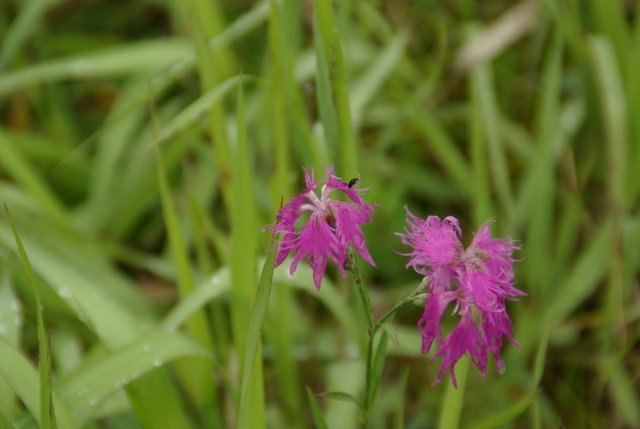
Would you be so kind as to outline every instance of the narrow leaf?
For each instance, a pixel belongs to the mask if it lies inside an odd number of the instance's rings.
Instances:
[[[250,380],[256,354],[260,344],[263,324],[266,315],[273,279],[273,274],[276,252],[272,251],[265,262],[258,287],[255,303],[249,321],[246,340],[245,353],[242,369],[242,376],[240,402],[240,408],[238,428],[244,428],[248,411],[247,406]]]
[[[385,329],[382,331],[374,356],[371,371],[371,379],[369,385],[368,403],[364,405],[368,410],[374,402],[381,380],[384,367],[385,359],[389,341],[389,337]]]
[[[321,393],[318,395],[328,399],[352,403],[358,407],[363,412],[363,407],[361,403],[352,395],[346,392],[338,391],[332,391],[330,392]]]
[[[41,303],[39,294],[37,290],[36,279],[32,267],[9,212],[5,205],[5,210],[9,220],[22,264],[27,275],[28,281],[35,298],[36,304],[37,328],[38,338],[39,364],[40,420],[39,422],[42,429],[56,428],[55,415],[52,401],[51,380],[51,361],[48,338],[45,329]]]
[[[98,410],[101,403],[113,393],[123,388],[136,379],[178,358],[185,357],[211,358],[211,354],[199,344],[182,334],[159,331],[144,334],[140,338],[121,348],[95,359],[90,360],[79,367],[68,377],[62,380],[60,384],[60,397],[71,405],[70,409],[79,420],[85,421],[94,415]]]
[[[326,421],[322,413],[322,411],[312,391],[307,386],[307,394],[309,401],[311,407],[312,413],[316,427],[316,429],[329,429]]]

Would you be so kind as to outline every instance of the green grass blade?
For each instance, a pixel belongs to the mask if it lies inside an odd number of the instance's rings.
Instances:
[[[417,108],[411,110],[411,117],[413,125],[426,140],[426,144],[441,164],[444,170],[449,174],[450,178],[458,187],[464,195],[468,195],[472,194],[472,186],[474,179],[470,169],[461,152],[455,144],[440,122],[435,119],[432,113],[422,111],[424,110]]]
[[[335,318],[343,329],[353,329],[354,323],[354,316],[351,310],[345,303],[334,286],[325,278],[323,285],[323,293],[319,293],[313,288],[308,287],[313,283],[312,271],[307,265],[300,265],[293,277],[285,270],[275,270],[274,275],[274,283],[303,291],[321,302]],[[177,329],[195,312],[202,308],[210,301],[226,295],[230,289],[230,274],[229,269],[225,267],[214,274],[201,284],[190,294],[181,300],[169,313],[161,324],[163,329],[172,331]]]
[[[62,380],[60,384],[60,397],[67,403],[71,404],[70,410],[81,421],[85,421],[98,412],[100,406],[104,400],[136,379],[178,358],[191,357],[196,357],[200,360],[211,359],[211,354],[199,344],[182,334],[159,331],[155,331],[146,334],[123,347],[103,355],[98,358],[87,361]]]
[[[368,409],[373,405],[381,382],[389,340],[389,336],[385,330],[383,330],[377,345],[373,359],[371,371],[371,381],[369,385],[368,403],[363,405]]]
[[[0,282],[0,337],[17,350],[19,347],[23,317],[22,312],[22,304],[15,293],[9,278],[9,270],[6,270],[2,275]],[[17,410],[17,404],[12,389],[0,378],[0,411],[5,415],[10,416],[14,416]]]
[[[254,353],[246,348],[248,341],[248,330],[251,325],[250,316],[257,285],[255,269],[256,265],[257,237],[256,207],[254,200],[251,158],[247,140],[247,129],[245,118],[243,87],[240,86],[236,113],[237,129],[233,158],[232,199],[231,258],[231,313],[233,337],[237,349],[238,361],[243,365],[249,358],[252,363],[246,402],[246,412],[241,411],[237,420],[247,426],[237,426],[241,429],[259,429],[265,427],[264,397],[262,371],[262,351],[259,343],[255,360],[249,355]],[[246,372],[248,368],[242,368]]]
[[[265,102],[268,107],[267,119],[272,123],[271,132],[274,149],[275,171],[270,182],[271,208],[279,207],[282,202],[290,199],[292,193],[290,176],[292,152],[292,141],[289,123],[289,114],[291,110],[298,111],[302,116],[306,114],[303,109],[291,109],[291,104],[297,103],[298,97],[297,83],[293,76],[293,59],[297,52],[297,37],[300,32],[296,25],[296,21],[287,20],[289,13],[296,14],[296,2],[290,0],[279,2],[272,0],[270,4],[269,37],[269,51],[271,62],[272,83],[269,87],[269,97]],[[265,327],[266,340],[274,347],[274,362],[285,414],[291,422],[300,420],[302,407],[301,394],[302,390],[301,377],[294,354],[294,326],[290,323],[295,305],[290,288],[283,287],[275,289],[271,307],[275,307],[273,321]],[[311,147],[301,142],[298,147],[303,148],[302,152],[308,160]],[[308,129],[308,120],[300,125]]]
[[[568,277],[556,293],[548,309],[549,319],[551,328],[562,321],[584,301],[595,289],[606,273],[610,254],[612,235],[612,226],[610,222],[604,224],[596,231],[582,254],[569,272]]]
[[[458,383],[458,388],[454,387],[452,383],[448,383],[446,387],[446,393],[442,405],[438,426],[440,428],[455,429],[459,427],[463,405],[468,374],[471,361],[468,356],[463,356],[457,363],[454,369]]]
[[[511,220],[513,209],[513,196],[501,129],[500,113],[497,103],[492,73],[491,65],[482,65],[474,68],[471,74],[471,79],[477,99],[485,135],[491,173],[492,183],[501,205],[507,221]]]
[[[354,404],[361,412],[365,411],[363,405],[352,395],[346,392],[338,391],[332,391],[328,392],[320,393],[319,396],[332,400]]]
[[[49,7],[59,2],[61,0],[38,0],[26,4],[21,10],[10,29],[7,30],[3,36],[4,40],[0,48],[0,70],[5,69],[11,62],[17,51],[33,31],[38,27],[43,16]]]
[[[320,406],[317,401],[313,392],[307,386],[307,395],[310,405],[316,429],[329,429],[328,425],[324,417]]]
[[[619,411],[625,423],[629,427],[637,427],[640,423],[640,407],[639,409],[640,400],[635,388],[633,379],[624,367],[618,367],[613,372],[609,381],[613,399],[616,407]]]
[[[27,358],[23,356],[20,352],[6,342],[4,339],[0,338],[0,370],[0,377],[4,379],[13,390],[16,395],[39,423],[40,421],[40,402],[39,375]],[[78,427],[64,403],[58,399],[56,393],[52,392],[53,398],[52,400],[56,410],[56,416],[58,427],[66,429],[73,429]]]
[[[157,177],[165,222],[174,266],[177,271],[177,280],[179,295],[185,298],[194,288],[194,281],[189,259],[178,216],[171,197],[169,186],[161,155],[159,149],[156,152]],[[206,361],[194,360],[193,362],[183,361],[177,366],[190,394],[199,407],[209,403],[214,394],[211,384],[207,382],[208,377],[211,372],[211,367]],[[202,311],[192,314],[187,323],[187,332],[202,345],[208,349],[212,348],[211,334],[209,330],[206,315]]]
[[[593,35],[589,40],[589,45],[598,87],[598,92],[602,102],[601,107],[606,136],[608,141],[606,145],[608,152],[609,197],[614,210],[620,210],[625,208],[625,191],[627,167],[628,146],[628,130],[627,105],[624,84],[616,61],[616,57],[613,48],[607,39]]]
[[[358,165],[356,137],[353,128],[348,94],[346,73],[336,21],[334,14],[332,0],[319,0],[314,2],[314,30],[318,29],[313,38],[321,37],[324,61],[328,68],[332,102],[335,107],[339,136],[337,143],[340,151],[340,174],[345,177],[355,177],[358,173]]]
[[[148,310],[137,295],[127,295],[139,313],[135,314],[116,298],[118,279],[117,275],[94,260],[95,255],[90,252],[73,256],[68,245],[61,248],[53,248],[45,242],[43,234],[38,240],[22,237],[29,251],[30,258],[36,271],[62,298],[79,320],[95,333],[108,348],[118,348],[132,340],[140,333],[142,327],[149,323]],[[185,429],[190,427],[181,408],[178,396],[167,375],[162,369],[145,375],[129,385],[128,394],[138,416],[147,429],[170,427],[178,429]],[[14,244],[10,233],[0,226],[0,240],[10,249]],[[82,261],[82,264],[73,262]]]
[[[496,415],[491,416],[480,421],[471,426],[474,429],[487,429],[497,427],[511,422],[529,408],[533,403],[539,393],[539,385],[541,381],[544,370],[549,336],[549,330],[544,327],[544,331],[539,341],[534,363],[534,368],[530,393],[519,400],[508,409]]]
[[[322,125],[324,138],[331,153],[330,158],[335,160],[340,142],[340,133],[336,108],[333,99],[329,67],[330,67],[326,54],[325,42],[321,34],[320,26],[317,20],[317,15],[314,14],[314,44],[316,71],[315,75],[317,90],[317,101],[320,118]],[[323,166],[319,165],[315,165],[316,168],[321,170]]]
[[[0,96],[37,85],[68,79],[81,79],[117,76],[133,72],[157,71],[181,62],[194,60],[194,53],[190,44],[180,39],[145,41],[108,49],[101,52],[54,60],[28,67],[0,76]]]
[[[10,419],[2,412],[0,412],[0,429],[15,429],[15,427]]]
[[[406,32],[401,32],[391,39],[387,45],[380,53],[370,66],[367,72],[356,81],[350,94],[351,108],[354,118],[361,118],[365,108],[379,90],[385,81],[393,71],[404,54],[409,38]]]
[[[64,208],[39,172],[25,159],[6,134],[0,131],[0,165],[3,169],[14,181],[22,186],[24,190],[28,191],[40,204],[44,212],[48,214],[51,219],[62,225],[68,225],[67,217]]]
[[[250,382],[257,352],[261,343],[262,328],[266,315],[273,282],[273,275],[275,259],[277,252],[271,251],[265,262],[260,279],[254,304],[249,321],[246,337],[246,342],[244,358],[241,371],[242,375],[240,387],[240,402],[238,422],[238,428],[249,428],[248,422],[250,421],[249,414],[251,412],[248,408]]]
[[[39,422],[41,429],[53,429],[57,428],[51,383],[52,379],[51,375],[52,371],[51,366],[50,343],[45,329],[42,306],[36,283],[36,278],[28,257],[12,219],[6,206],[4,207],[11,226],[14,238],[23,267],[26,273],[31,290],[35,298],[36,308],[39,360],[39,414],[40,418]]]
[[[230,288],[230,277],[228,268],[224,268],[208,278],[206,282],[198,286],[187,296],[183,297],[165,318],[161,325],[163,329],[171,331],[176,330],[201,308],[211,301],[224,294],[227,294]]]
[[[152,144],[160,144],[176,136],[176,135],[192,126],[201,120],[204,115],[208,112],[228,94],[232,90],[244,80],[249,79],[246,77],[238,76],[234,76],[222,82],[218,85],[208,90],[197,99],[184,109],[170,121],[160,128]]]

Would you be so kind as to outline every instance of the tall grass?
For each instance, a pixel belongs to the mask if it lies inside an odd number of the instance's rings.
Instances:
[[[431,2],[283,0],[229,2],[210,0],[111,3],[44,0],[25,2],[7,1],[0,10],[0,200],[6,207],[0,222],[0,426],[11,428],[268,428],[581,427],[640,427],[640,298],[638,291],[640,261],[640,8],[634,2],[612,1]],[[375,322],[418,287],[420,279],[404,268],[403,247],[393,233],[403,229],[406,204],[417,214],[456,215],[469,230],[495,216],[494,234],[521,241],[516,284],[529,295],[509,306],[520,347],[504,346],[505,375],[489,371],[485,380],[465,359],[458,364],[460,388],[453,389],[448,378],[432,387],[439,364],[420,354],[419,305],[401,305],[378,326]],[[377,268],[359,264],[362,289],[330,267],[320,292],[314,289],[310,268],[302,263],[293,277],[285,264],[271,272],[273,243],[268,229],[279,207],[303,189],[303,167],[314,167],[319,178],[330,163],[345,181],[358,176],[368,202],[378,204],[373,221],[363,229]]]

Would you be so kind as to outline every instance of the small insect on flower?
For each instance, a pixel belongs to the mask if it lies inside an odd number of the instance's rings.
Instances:
[[[273,236],[282,235],[277,245],[276,267],[283,263],[289,254],[293,252],[293,259],[290,268],[291,275],[295,272],[299,262],[303,259],[307,260],[312,269],[315,287],[319,289],[329,259],[333,260],[344,278],[354,265],[353,256],[350,247],[354,248],[369,265],[376,266],[366,247],[364,235],[359,226],[370,221],[375,206],[365,203],[361,196],[364,190],[353,188],[359,178],[353,179],[347,183],[334,175],[333,167],[329,166],[326,172],[326,181],[321,187],[319,195],[315,192],[320,183],[315,181],[313,170],[305,169],[306,190],[283,206],[276,215],[276,223],[266,228],[273,229]],[[331,199],[330,194],[334,191],[344,194],[351,201],[347,202]],[[302,227],[297,228],[296,225],[305,211],[310,215]]]
[[[349,181],[347,186],[348,186],[349,189],[353,188],[358,182],[359,181],[359,177],[354,177],[356,178],[353,178]]]
[[[505,302],[527,294],[513,287],[514,277],[512,252],[521,248],[516,242],[492,238],[489,223],[485,223],[479,230],[470,244],[465,250],[460,240],[461,232],[458,220],[451,216],[441,219],[436,216],[429,216],[426,220],[416,217],[406,207],[409,229],[399,235],[403,243],[411,247],[412,251],[406,254],[410,259],[407,265],[426,278],[427,291],[426,304],[423,315],[418,324],[422,338],[422,353],[428,353],[435,339],[440,347],[434,357],[442,357],[442,364],[435,383],[439,382],[446,371],[450,372],[453,385],[458,387],[453,368],[456,362],[467,353],[482,374],[486,375],[488,356],[489,351],[494,355],[498,372],[504,372],[504,365],[500,353],[504,336],[513,344],[518,345],[511,335],[512,328]],[[444,340],[439,324],[445,310],[452,303],[460,319],[454,328]]]

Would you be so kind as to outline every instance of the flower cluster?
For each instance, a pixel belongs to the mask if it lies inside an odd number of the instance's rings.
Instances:
[[[408,228],[398,234],[404,244],[412,248],[407,266],[424,276],[427,291],[424,312],[418,324],[422,339],[422,352],[428,354],[435,340],[440,345],[434,357],[443,357],[435,383],[441,380],[446,371],[450,372],[453,385],[458,387],[453,366],[466,353],[482,374],[486,375],[489,352],[494,355],[498,372],[505,371],[500,354],[504,337],[517,346],[511,334],[512,327],[505,303],[525,294],[514,287],[513,251],[520,248],[515,242],[492,238],[489,223],[484,223],[466,250],[460,241],[461,231],[458,220],[450,216],[443,219],[431,215],[425,220],[415,216],[406,208]],[[315,180],[313,170],[305,170],[306,190],[281,207],[271,228],[275,237],[279,236],[275,266],[281,265],[289,255],[294,254],[289,271],[293,274],[302,258],[307,260],[312,269],[315,287],[319,290],[329,259],[333,260],[343,276],[351,269],[352,246],[368,264],[376,266],[367,249],[360,225],[370,222],[374,206],[364,202],[361,196],[362,190],[355,187],[357,179],[346,182],[335,176],[332,167],[328,167],[326,181],[316,193],[320,184]],[[460,320],[445,339],[439,326],[444,313],[451,303]],[[330,194],[334,191],[346,197],[347,201],[331,199]]]
[[[329,258],[335,262],[344,277],[349,266],[349,247],[353,246],[367,263],[376,266],[366,247],[364,236],[359,226],[370,221],[374,206],[364,202],[361,196],[362,190],[354,187],[355,181],[346,182],[335,176],[333,167],[327,167],[326,182],[321,188],[319,195],[315,192],[319,185],[315,180],[314,171],[305,170],[306,191],[295,197],[281,208],[276,216],[276,222],[272,227],[274,236],[282,233],[278,246],[278,253],[276,257],[276,267],[283,263],[290,253],[294,254],[290,269],[293,275],[301,259],[306,259],[312,268],[315,287],[319,289]],[[346,196],[351,202],[342,201],[329,198],[333,190]],[[309,216],[302,228],[296,228],[296,224],[306,211]]]
[[[486,374],[489,351],[494,355],[498,372],[504,372],[504,364],[500,356],[504,336],[515,345],[519,344],[511,337],[511,322],[506,310],[505,302],[526,294],[512,286],[514,278],[512,251],[520,248],[515,242],[492,238],[489,224],[485,223],[478,231],[469,247],[465,250],[460,240],[461,232],[458,220],[450,216],[443,219],[431,215],[425,220],[416,217],[407,209],[409,230],[399,235],[403,243],[411,247],[413,251],[405,256],[411,257],[406,267],[412,267],[417,273],[426,276],[427,292],[426,304],[423,315],[418,324],[422,338],[422,353],[428,353],[435,339],[441,346],[435,356],[442,357],[442,364],[435,383],[439,382],[446,371],[450,372],[453,384],[457,386],[453,369],[456,363],[464,354],[468,355],[482,374]],[[461,320],[444,340],[439,325],[446,308],[452,303]]]

